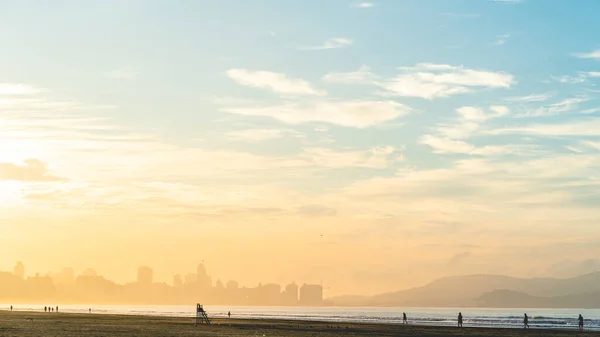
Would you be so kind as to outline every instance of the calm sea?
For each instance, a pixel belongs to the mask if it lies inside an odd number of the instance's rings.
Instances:
[[[530,328],[546,328],[577,329],[577,318],[580,313],[584,316],[586,329],[600,330],[600,309],[493,309],[471,308],[352,308],[330,307],[276,307],[204,306],[210,317],[226,317],[227,312],[231,311],[233,318],[277,319],[322,321],[339,323],[348,322],[362,322],[400,324],[403,311],[407,313],[409,324],[443,326],[455,326],[458,312],[462,312],[464,319],[464,326],[515,328],[522,327],[524,312],[530,316]],[[66,305],[60,307],[60,312],[73,313],[87,313],[90,307],[95,314],[114,314],[183,317],[195,317],[195,305],[185,306],[132,306]],[[13,310],[26,311],[43,311],[43,305],[16,305]],[[5,309],[11,305],[2,305],[0,309]]]

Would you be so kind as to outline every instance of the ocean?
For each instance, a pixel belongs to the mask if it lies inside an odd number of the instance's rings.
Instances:
[[[409,324],[439,326],[455,326],[459,310],[463,315],[463,326],[470,327],[521,328],[523,323],[523,316],[525,312],[530,316],[529,323],[531,329],[540,328],[576,329],[578,325],[577,318],[581,313],[585,320],[585,330],[600,330],[600,309],[508,309],[464,308],[397,308],[317,307],[257,307],[235,306],[203,306],[210,317],[226,317],[228,311],[232,312],[232,318],[301,320],[330,322],[341,325],[345,322],[357,322],[401,324],[403,311],[407,313]],[[195,304],[188,306],[140,306],[76,305],[68,305],[60,306],[60,312],[73,313],[87,313],[90,308],[94,314],[111,314],[179,317],[195,317]],[[15,305],[13,310],[24,311],[43,311],[44,305]],[[1,305],[0,309],[7,310],[11,305]]]

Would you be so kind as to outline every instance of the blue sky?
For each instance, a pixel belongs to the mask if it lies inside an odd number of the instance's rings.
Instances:
[[[12,249],[27,242],[25,231],[61,222],[55,240],[68,242],[74,230],[84,243],[98,233],[124,227],[123,241],[142,227],[149,228],[145,246],[168,237],[175,245],[185,245],[165,227],[202,232],[208,246],[219,238],[232,248],[241,245],[264,259],[264,240],[290,242],[291,238],[306,238],[317,256],[330,256],[315,268],[300,242],[283,255],[298,260],[298,270],[269,274],[276,281],[302,276],[327,279],[339,293],[362,285],[367,293],[414,285],[445,274],[498,271],[517,276],[561,276],[554,264],[567,258],[575,265],[598,254],[592,243],[600,237],[596,228],[600,158],[600,108],[598,101],[600,74],[599,3],[595,1],[522,0],[318,1],[297,0],[143,1],[0,1],[0,148],[0,181],[5,220],[22,224],[2,233],[14,238]],[[236,253],[214,258],[217,272],[234,277]],[[336,251],[352,252],[358,246],[372,253],[349,264]],[[124,276],[123,266],[97,261],[109,275]],[[517,254],[541,251],[517,267],[508,262]],[[149,251],[141,250],[122,265],[148,262]],[[84,268],[83,262],[60,254],[55,262]],[[171,257],[157,257],[165,266],[157,275],[173,274]],[[332,239],[314,245],[310,237],[325,230]],[[32,215],[31,209],[51,211],[54,216],[43,220]],[[39,261],[39,255],[24,248],[18,252],[31,261]],[[243,244],[227,236],[232,226],[239,229]],[[395,261],[405,257],[410,246],[409,266],[398,267]],[[566,244],[575,258],[563,256]],[[516,244],[513,237],[534,239]],[[399,284],[396,275],[411,275]],[[542,267],[532,259],[545,257]],[[271,257],[270,266],[284,263]],[[371,280],[355,276],[377,274]]]

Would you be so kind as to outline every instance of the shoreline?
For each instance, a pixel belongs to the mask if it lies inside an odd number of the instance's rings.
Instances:
[[[336,322],[276,319],[214,318],[211,325],[194,326],[195,317],[176,317],[90,313],[43,313],[28,311],[1,311],[0,316],[0,335],[23,336],[49,336],[64,337],[90,335],[115,336],[163,336],[167,335],[188,336],[204,335],[209,336],[288,336],[292,337],[315,336],[337,336],[349,334],[356,336],[465,336],[519,336],[535,334],[542,334],[550,336],[568,336],[586,334],[600,335],[600,331],[579,331],[575,329],[554,328],[550,329],[538,328],[525,329],[513,327],[471,327],[467,325],[461,329],[454,326],[442,326],[411,324]]]

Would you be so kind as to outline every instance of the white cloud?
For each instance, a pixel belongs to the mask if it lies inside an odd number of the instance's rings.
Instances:
[[[403,67],[399,69],[405,71],[391,80],[377,83],[391,95],[411,97],[417,97],[429,99],[444,97],[471,92],[475,88],[509,88],[515,81],[514,76],[505,73],[482,70],[469,69],[462,66],[454,66],[442,64],[421,63],[413,67]]]
[[[125,68],[121,68],[109,71],[103,74],[104,77],[112,79],[121,80],[132,80],[137,78],[138,74],[138,72],[132,68],[124,67]]]
[[[377,76],[371,72],[369,67],[363,65],[356,71],[351,72],[333,73],[326,74],[322,79],[323,81],[331,83],[354,84],[374,84],[377,78]]]
[[[458,140],[454,140],[447,138],[443,138],[432,135],[424,135],[419,138],[419,143],[430,146],[433,150],[434,153],[470,153],[474,150],[474,146],[466,142]]]
[[[600,136],[600,119],[594,118],[590,118],[583,121],[549,124],[534,124],[525,126],[509,127],[489,131],[490,134],[521,134],[545,136],[549,136],[553,137],[560,136]]]
[[[600,60],[600,49],[597,49],[589,53],[577,53],[573,55],[576,56],[576,57],[586,59],[593,59]]]
[[[235,114],[251,116],[261,116],[270,117],[289,124],[297,124],[311,122],[322,122],[349,127],[362,128],[377,125],[392,120],[409,112],[410,108],[402,104],[392,101],[376,101],[357,100],[353,101],[335,101],[319,102],[307,104],[291,103],[287,103],[279,105],[259,107],[244,107],[224,108],[222,111]]]
[[[542,94],[532,94],[524,96],[512,97],[506,99],[507,101],[516,102],[536,102],[545,101],[552,97],[554,95],[551,93],[546,93]]]
[[[349,39],[345,38],[331,38],[326,41],[321,45],[316,46],[304,47],[303,47],[299,49],[306,50],[318,50],[335,49],[345,47],[353,44],[353,41]]]
[[[512,35],[508,34],[504,34],[497,36],[495,43],[494,41],[494,45],[504,45],[508,39]]]
[[[584,97],[571,97],[555,103],[532,110],[527,111],[523,113],[515,115],[515,117],[543,117],[559,115],[560,113],[569,112],[574,110],[578,107],[579,103],[588,102],[591,99]]]
[[[432,148],[434,153],[443,154],[464,154],[486,156],[492,156],[503,155],[513,153],[519,153],[518,147],[511,145],[489,145],[478,147],[464,141],[440,137],[433,135],[424,135],[419,138],[419,144],[427,145]]]
[[[574,84],[583,83],[587,81],[587,77],[585,73],[580,73],[575,76],[568,75],[560,76],[551,76],[552,79],[556,81],[561,83]]]
[[[306,148],[300,155],[301,158],[305,158],[315,166],[319,167],[330,168],[358,167],[373,168],[386,168],[392,162],[396,162],[402,160],[402,155],[399,149],[388,146],[386,147],[376,147],[367,151],[357,150],[335,150],[327,148]]]
[[[248,129],[246,130],[231,131],[224,133],[225,137],[235,141],[258,142],[282,138],[287,136],[298,137],[303,136],[297,132],[292,130],[274,129]]]
[[[588,141],[584,142],[584,144],[594,149],[599,150],[600,150],[600,142],[597,142]]]
[[[45,91],[44,89],[36,88],[29,85],[22,84],[6,83],[0,83],[0,95],[30,95],[40,93]]]
[[[355,4],[351,7],[358,8],[371,8],[375,6],[375,4],[371,2],[363,2]]]
[[[231,69],[226,72],[228,77],[242,85],[264,89],[267,89],[280,94],[301,95],[325,95],[325,92],[316,89],[311,86],[309,82],[299,79],[288,78],[285,74],[265,71],[253,71],[245,69]]]

